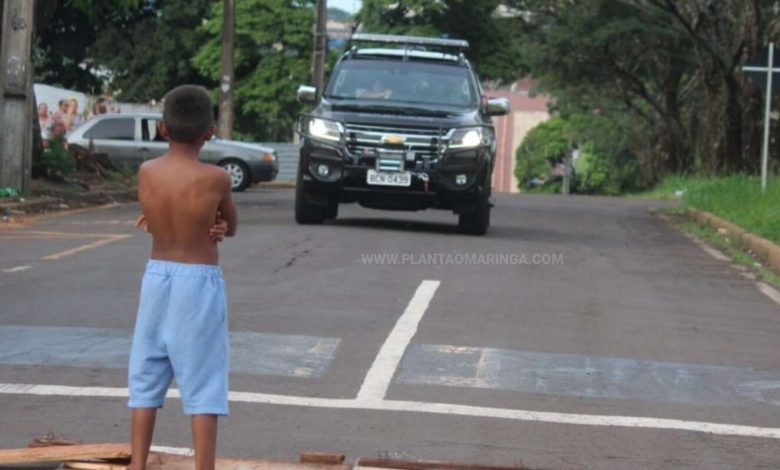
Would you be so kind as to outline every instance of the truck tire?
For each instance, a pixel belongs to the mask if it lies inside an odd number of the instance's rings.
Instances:
[[[296,187],[295,200],[295,219],[298,224],[305,225],[315,225],[322,224],[326,217],[326,208],[307,202],[307,198],[303,188],[302,173],[301,175],[302,169],[299,168]]]
[[[484,198],[471,212],[459,214],[458,229],[460,233],[480,236],[485,235],[490,224],[490,216],[491,208],[488,199]]]

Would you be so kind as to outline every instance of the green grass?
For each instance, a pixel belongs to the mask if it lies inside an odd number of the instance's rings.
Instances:
[[[654,190],[641,195],[641,197],[666,199],[679,198],[684,207],[707,211],[738,225],[749,231],[776,242],[780,242],[780,176],[769,177],[766,194],[761,192],[760,178],[737,175],[727,177],[718,178],[684,177],[677,176],[668,178]]]

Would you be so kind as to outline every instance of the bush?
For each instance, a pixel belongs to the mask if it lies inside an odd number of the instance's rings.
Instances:
[[[64,140],[60,138],[49,141],[49,146],[42,153],[39,160],[33,164],[33,175],[57,179],[62,179],[70,175],[75,171],[76,167],[75,161],[66,147]]]
[[[529,131],[518,148],[515,156],[516,160],[515,175],[522,186],[529,186],[529,182],[535,179],[548,180],[553,166],[557,163],[562,162],[569,144],[564,136],[565,122],[561,117],[554,117],[549,120],[541,123]],[[527,189],[535,190],[538,186]],[[548,189],[543,192],[553,192]]]
[[[589,115],[575,114],[565,118],[558,116],[539,124],[528,133],[516,153],[516,175],[523,188],[533,192],[553,192],[561,187],[560,177],[553,175],[553,168],[563,162],[571,141],[579,147],[581,155],[574,163],[574,172],[571,183],[572,192],[587,194],[618,195],[643,189],[642,181],[636,156],[627,150],[625,138],[617,124],[609,120]],[[542,180],[544,184],[530,184]]]

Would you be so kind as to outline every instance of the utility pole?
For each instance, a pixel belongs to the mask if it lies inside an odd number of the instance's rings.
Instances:
[[[0,108],[0,187],[9,187],[19,190],[24,194],[29,194],[32,151],[32,130],[33,114],[31,98],[32,90],[32,72],[30,60],[34,2],[29,0],[3,0],[2,35],[0,42]]]
[[[317,88],[317,100],[322,95],[324,84],[324,67],[326,36],[327,14],[327,0],[316,0],[316,12],[314,36],[314,45],[312,75],[312,85]]]
[[[234,88],[235,74],[234,70],[236,15],[235,8],[235,0],[223,0],[222,56],[221,60],[220,91],[218,133],[219,137],[223,139],[231,139],[233,131],[234,105]]]
[[[564,158],[563,178],[561,192],[564,195],[569,195],[571,191],[571,179],[573,172],[573,148],[571,139],[568,139],[568,143]]]

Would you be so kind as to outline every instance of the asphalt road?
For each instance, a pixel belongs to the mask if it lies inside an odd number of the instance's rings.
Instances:
[[[223,243],[221,261],[228,285],[232,343],[231,416],[220,421],[219,452],[225,456],[295,459],[304,450],[345,452],[349,459],[378,456],[562,469],[780,469],[780,307],[744,272],[717,258],[646,211],[651,201],[522,195],[499,196],[490,231],[484,238],[457,235],[454,216],[446,212],[390,213],[343,206],[339,221],[321,226],[295,226],[292,217],[292,190],[252,190],[237,196],[241,221],[238,236]],[[138,206],[129,205],[48,217],[20,230],[0,229],[0,448],[20,447],[51,430],[84,441],[127,441],[130,415],[125,407],[126,363],[142,271],[151,244],[148,236],[131,228]],[[190,446],[189,424],[176,397],[169,398],[158,420],[155,445],[185,448]]]

